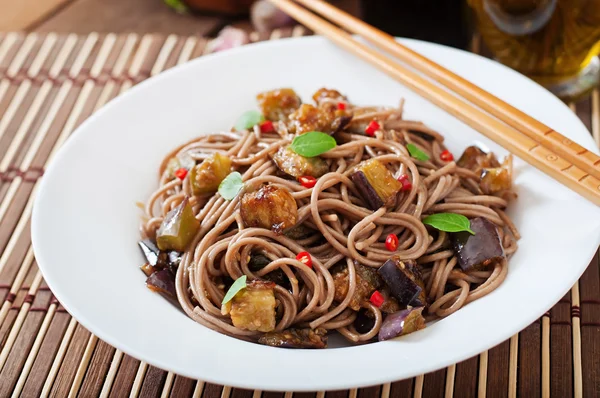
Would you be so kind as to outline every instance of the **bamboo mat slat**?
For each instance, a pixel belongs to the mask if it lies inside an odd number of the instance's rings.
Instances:
[[[383,385],[345,391],[304,393],[252,391],[196,381],[154,367],[126,355],[98,339],[70,317],[45,284],[39,271],[31,248],[30,219],[34,196],[45,167],[62,144],[79,124],[108,101],[146,78],[206,53],[210,40],[199,37],[100,34],[76,35],[5,33],[0,38],[0,213],[0,396],[134,397],[275,398],[502,397],[600,397],[600,271],[597,255],[580,280],[550,311],[512,338],[471,359],[428,374]],[[600,145],[600,95],[597,89],[590,96],[571,106]],[[251,33],[251,42],[308,34],[301,26],[267,33]],[[473,52],[479,52],[479,39],[475,36],[472,45]]]

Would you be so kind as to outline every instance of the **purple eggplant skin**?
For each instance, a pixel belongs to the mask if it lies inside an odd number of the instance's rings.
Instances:
[[[175,275],[168,269],[162,269],[162,270],[155,272],[147,278],[146,283],[147,287],[151,290],[166,295],[167,297],[175,299],[176,297],[175,279]]]
[[[504,257],[504,252],[496,226],[491,222],[484,218],[481,217],[470,220],[470,228],[475,234],[473,235],[467,232],[452,233],[451,236],[454,250],[457,256],[459,264],[464,271],[481,269]]]
[[[351,179],[356,185],[363,198],[367,203],[372,210],[376,210],[385,205],[375,190],[371,185],[362,171],[358,170],[351,175]]]
[[[391,295],[397,299],[400,305],[417,307],[426,306],[426,297],[424,284],[419,266],[413,261],[401,261],[399,257],[395,256],[385,262],[378,270],[379,274],[389,288]]]
[[[423,307],[413,307],[390,314],[384,319],[378,335],[378,340],[382,341],[405,335],[425,328],[425,320],[422,315]]]

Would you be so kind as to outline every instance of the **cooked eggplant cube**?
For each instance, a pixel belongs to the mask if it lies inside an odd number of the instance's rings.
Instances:
[[[190,178],[193,194],[198,195],[216,192],[221,182],[230,174],[232,162],[230,158],[217,152],[198,165],[192,168],[190,172]]]
[[[358,170],[351,174],[351,178],[358,190],[370,209],[374,210],[378,209],[384,205],[384,203],[377,193],[375,189],[371,185],[363,171]]]
[[[254,280],[248,284],[246,288],[237,293],[231,301],[230,314],[233,325],[238,328],[252,331],[269,332],[274,330],[276,325],[276,302],[274,292],[275,284],[272,282]]]
[[[309,329],[288,329],[281,332],[271,332],[267,333],[259,339],[259,343],[270,346],[282,348],[301,348],[308,349],[312,348],[317,349],[326,348],[327,344],[327,330],[320,328],[315,330]]]
[[[393,257],[386,261],[383,266],[378,269],[379,275],[389,288],[391,295],[395,297],[400,305],[405,306],[426,306],[426,301],[425,288],[419,266],[413,261],[402,261],[397,257]]]
[[[397,300],[393,297],[391,295],[388,288],[380,289],[380,292],[384,299],[384,301],[379,308],[382,312],[387,313],[393,313],[399,311],[401,308]]]
[[[378,336],[379,341],[389,340],[396,337],[405,335],[425,328],[425,320],[422,315],[423,307],[416,308],[410,308],[394,313],[387,315],[382,324]]]
[[[163,294],[171,298],[176,298],[175,275],[168,269],[162,269],[162,270],[155,272],[148,277],[146,281],[147,287],[152,290]]]
[[[375,159],[371,159],[360,163],[351,175],[352,180],[365,201],[372,210],[376,210],[383,206],[389,207],[396,204],[397,196],[402,188],[402,183],[393,177],[392,173],[388,170],[384,164]]]
[[[482,150],[476,146],[470,146],[465,149],[463,153],[457,162],[457,166],[465,168],[475,171],[479,171],[483,168],[490,168],[499,167],[500,164],[493,153],[487,153]]]
[[[350,309],[357,311],[362,307],[364,303],[368,301],[371,295],[381,284],[379,277],[375,269],[355,263],[356,287],[353,295],[349,304]],[[335,290],[334,291],[334,300],[339,303],[345,299],[348,293],[349,285],[349,272],[347,266],[342,266],[332,272],[333,276]]]
[[[289,117],[288,130],[298,135],[313,131],[318,131],[331,134],[342,130],[350,123],[352,116],[349,112],[337,109],[336,105],[332,104],[325,104],[318,107],[308,104],[303,104],[294,112]]]
[[[308,158],[297,154],[288,147],[282,147],[274,154],[272,159],[279,169],[285,173],[296,178],[303,176],[311,176],[316,178],[320,177],[329,171],[329,167],[326,161],[319,157]]]
[[[241,200],[240,211],[245,226],[269,229],[278,234],[282,233],[284,229],[289,228],[295,225],[297,221],[297,205],[295,200],[287,189],[277,187],[273,185],[267,185],[262,187],[257,191],[250,193],[245,193]]]
[[[470,220],[470,229],[475,233],[473,235],[467,232],[451,233],[453,247],[458,259],[458,263],[464,271],[475,269],[481,269],[504,257],[504,252],[496,226],[491,222],[484,218],[479,217]]]
[[[323,103],[325,99],[328,99],[340,102],[346,102],[347,98],[338,91],[333,89],[320,88],[312,97],[315,102],[319,105]]]
[[[167,214],[157,232],[157,245],[159,249],[164,251],[173,250],[180,252],[185,251],[187,247],[198,231],[201,223],[195,217],[191,205],[186,197],[181,204]]]
[[[283,88],[280,89],[264,92],[257,95],[258,104],[262,114],[269,120],[274,121],[285,121],[289,116],[293,112],[301,106],[301,98],[290,88]]]
[[[512,185],[512,156],[507,156],[503,163],[500,167],[490,168],[485,168],[481,171],[480,182],[480,186],[483,192],[487,194],[493,194],[510,189]]]

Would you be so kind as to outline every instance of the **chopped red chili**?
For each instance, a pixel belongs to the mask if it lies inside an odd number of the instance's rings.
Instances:
[[[404,191],[408,191],[412,189],[412,184],[406,174],[403,174],[398,177],[398,181],[402,183],[402,190]]]
[[[440,158],[442,161],[449,162],[454,160],[454,157],[452,153],[448,150],[444,150],[440,155]]]
[[[273,132],[274,130],[273,122],[269,120],[265,120],[260,124],[260,128],[261,132],[266,133]]]
[[[382,294],[378,291],[377,290],[371,295],[370,300],[370,302],[378,308],[384,303],[385,299]]]
[[[302,177],[298,177],[298,182],[299,180],[300,184],[306,188],[310,188],[314,187],[317,181],[316,178],[315,178],[311,176],[300,176]]]
[[[386,238],[385,242],[385,246],[387,250],[392,251],[392,252],[397,250],[399,243],[399,242],[398,238],[396,234],[389,234]]]
[[[312,268],[312,259],[309,253],[305,251],[304,252],[300,252],[296,257],[296,259],[310,268]]]
[[[179,168],[181,169],[176,170],[174,174],[175,174],[175,176],[181,180],[184,180],[188,172],[188,170],[184,168]]]
[[[344,102],[340,102],[337,104],[337,108],[340,110],[345,110],[346,108],[346,104]]]
[[[376,131],[378,131],[381,127],[379,123],[375,120],[372,120],[368,125],[365,130],[366,135],[370,136],[374,136]]]

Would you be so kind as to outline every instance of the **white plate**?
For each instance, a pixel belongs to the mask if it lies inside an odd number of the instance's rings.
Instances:
[[[523,329],[560,299],[584,271],[600,242],[600,209],[521,161],[516,160],[516,184],[520,198],[509,209],[523,236],[518,251],[511,261],[507,279],[496,291],[421,331],[389,342],[324,350],[289,350],[272,348],[237,340],[204,328],[144,286],[144,277],[138,268],[143,261],[137,245],[139,212],[134,203],[145,200],[157,186],[157,167],[168,150],[200,133],[229,128],[243,111],[255,108],[254,96],[258,92],[277,87],[293,87],[306,99],[322,85],[339,89],[357,104],[395,104],[405,96],[407,118],[422,120],[445,135],[450,148],[456,155],[473,142],[484,144],[502,156],[506,152],[476,132],[361,61],[340,50],[322,38],[313,37],[278,41],[253,45],[196,60],[138,85],[89,118],[66,143],[44,176],[33,211],[32,235],[36,257],[44,276],[55,295],[78,321],[106,342],[139,359],[182,375],[227,385],[268,390],[306,390],[341,389],[369,385],[415,376],[467,359],[499,343]],[[442,46],[407,40],[406,44],[502,98],[591,150],[595,146],[587,130],[570,109],[535,83],[493,61]]]

